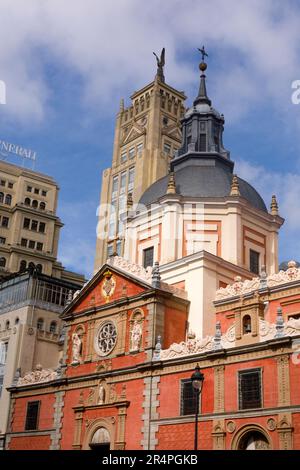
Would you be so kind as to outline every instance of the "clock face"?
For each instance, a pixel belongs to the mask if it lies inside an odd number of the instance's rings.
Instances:
[[[113,322],[109,321],[101,326],[96,337],[96,349],[100,356],[105,356],[109,354],[114,348],[116,344],[117,338],[117,331],[115,326]]]

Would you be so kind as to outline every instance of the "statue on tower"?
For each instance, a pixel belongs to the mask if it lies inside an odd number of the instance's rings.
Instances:
[[[162,82],[164,83],[165,81],[164,73],[163,68],[165,64],[165,48],[163,48],[161,52],[160,59],[154,51],[153,54],[155,55],[157,63],[157,71],[156,78]]]

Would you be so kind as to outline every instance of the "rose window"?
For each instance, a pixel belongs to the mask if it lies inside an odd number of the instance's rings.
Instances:
[[[112,351],[116,344],[117,337],[117,333],[115,325],[111,322],[106,322],[101,328],[98,333],[97,342],[98,349],[101,356],[103,356],[107,355]]]

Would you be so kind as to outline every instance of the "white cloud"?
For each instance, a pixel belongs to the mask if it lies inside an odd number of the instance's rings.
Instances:
[[[299,39],[299,26],[300,12],[296,3],[286,1],[283,9],[282,2],[267,0],[246,0],[242,2],[217,0],[207,2],[203,0],[177,0],[142,2],[138,0],[116,0],[109,2],[94,0],[74,0],[70,2],[58,0],[2,0],[0,6],[1,27],[0,32],[0,79],[6,80],[8,89],[8,108],[13,117],[25,120],[29,117],[38,121],[43,119],[49,96],[49,82],[43,68],[43,58],[51,58],[81,74],[84,81],[83,98],[97,106],[114,97],[114,105],[121,92],[146,84],[155,74],[155,60],[151,52],[166,47],[167,55],[166,75],[169,83],[182,89],[197,88],[197,73],[184,58],[183,51],[197,54],[195,48],[205,43],[209,49],[210,57],[219,73],[209,79],[217,84],[216,100],[229,118],[234,118],[264,100],[272,99],[281,109],[290,105],[290,84],[300,73],[296,68]],[[234,95],[234,108],[231,102]]]

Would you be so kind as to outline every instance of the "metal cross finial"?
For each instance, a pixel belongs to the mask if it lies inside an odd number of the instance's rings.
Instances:
[[[202,55],[202,61],[204,61],[206,55],[208,58],[208,55],[205,50],[204,46],[202,46],[202,49],[198,48],[199,51]]]

